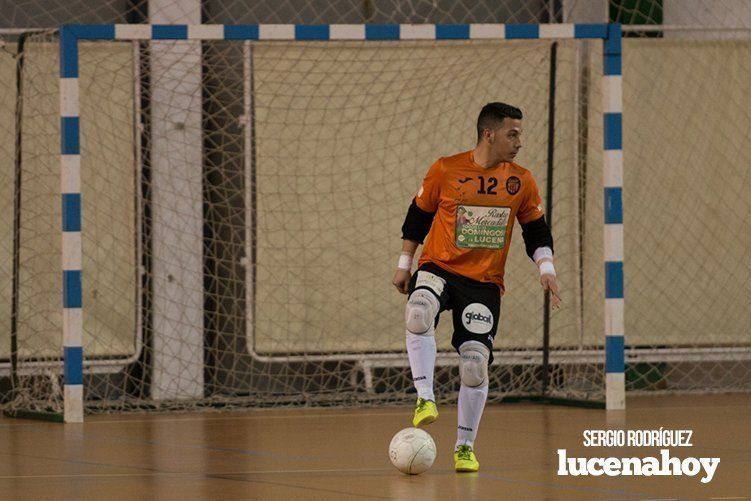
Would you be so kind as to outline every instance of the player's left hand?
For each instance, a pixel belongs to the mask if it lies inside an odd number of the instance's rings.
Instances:
[[[559,294],[558,288],[555,275],[549,274],[544,274],[540,277],[540,281],[542,288],[546,291],[550,291],[551,305],[552,309],[558,309],[562,300]]]

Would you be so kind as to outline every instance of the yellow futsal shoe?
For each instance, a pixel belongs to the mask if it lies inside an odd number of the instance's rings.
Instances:
[[[434,422],[438,417],[438,413],[436,405],[434,401],[421,398],[418,398],[414,412],[413,423],[414,427],[420,427]]]
[[[467,445],[461,445],[454,451],[455,470],[458,472],[475,472],[479,470],[479,463],[471,447]]]

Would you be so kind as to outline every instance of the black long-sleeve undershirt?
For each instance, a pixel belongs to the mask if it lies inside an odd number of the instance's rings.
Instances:
[[[522,236],[524,241],[527,254],[532,260],[535,250],[541,247],[548,247],[553,251],[553,238],[549,227],[543,216],[536,220],[521,224],[522,232]]]
[[[414,241],[422,244],[430,229],[436,212],[433,213],[424,211],[417,206],[415,199],[413,199],[405,217],[402,227],[402,239]]]

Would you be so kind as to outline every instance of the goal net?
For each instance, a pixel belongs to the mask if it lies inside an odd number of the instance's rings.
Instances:
[[[512,239],[489,400],[542,395],[592,401],[604,400],[605,358],[604,344],[602,40],[419,40],[431,27],[411,27],[415,40],[345,41],[283,40],[294,27],[271,26],[272,41],[215,40],[209,27],[201,40],[79,41],[79,66],[84,404],[87,411],[245,406],[404,403],[414,398],[404,343],[404,298],[391,287],[404,214],[429,165],[437,158],[474,147],[476,114],[484,103],[501,99],[524,111],[523,148],[517,160],[537,178],[552,225],[564,307],[547,317],[535,267],[526,255],[520,233]],[[666,38],[623,39],[623,86],[626,385],[629,391],[747,391],[751,385],[749,283],[743,252],[751,243],[748,111],[751,44],[742,40],[685,40]],[[61,412],[63,400],[59,78],[58,32],[32,33],[23,41],[23,65],[17,68],[19,40],[10,37],[0,53],[0,80],[16,93],[0,102],[2,145],[0,299],[7,320],[0,332],[1,367],[11,387],[9,409]],[[437,330],[436,396],[443,402],[457,398],[457,357],[450,346],[451,319],[444,315]],[[549,351],[543,352],[544,332],[549,333]]]

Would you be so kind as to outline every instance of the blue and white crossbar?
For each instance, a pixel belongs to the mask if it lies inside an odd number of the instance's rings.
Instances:
[[[367,24],[331,24],[313,25],[271,24],[221,25],[178,25],[112,24],[90,25],[67,25],[63,28],[75,39],[86,40],[319,40],[422,40],[513,39],[609,39],[616,25],[602,24]],[[620,48],[620,39],[617,44]]]
[[[361,40],[368,41],[437,40],[602,39],[603,43],[604,205],[606,405],[609,410],[625,408],[624,345],[623,200],[622,109],[622,34],[620,24],[345,24],[311,25],[267,24],[228,25],[182,25],[103,24],[99,25],[64,25],[60,30],[61,159],[63,266],[63,323],[65,391],[65,421],[83,420],[82,391],[82,300],[83,282],[81,266],[81,218],[83,207],[80,190],[80,156],[79,73],[78,40],[195,40],[294,41]]]

